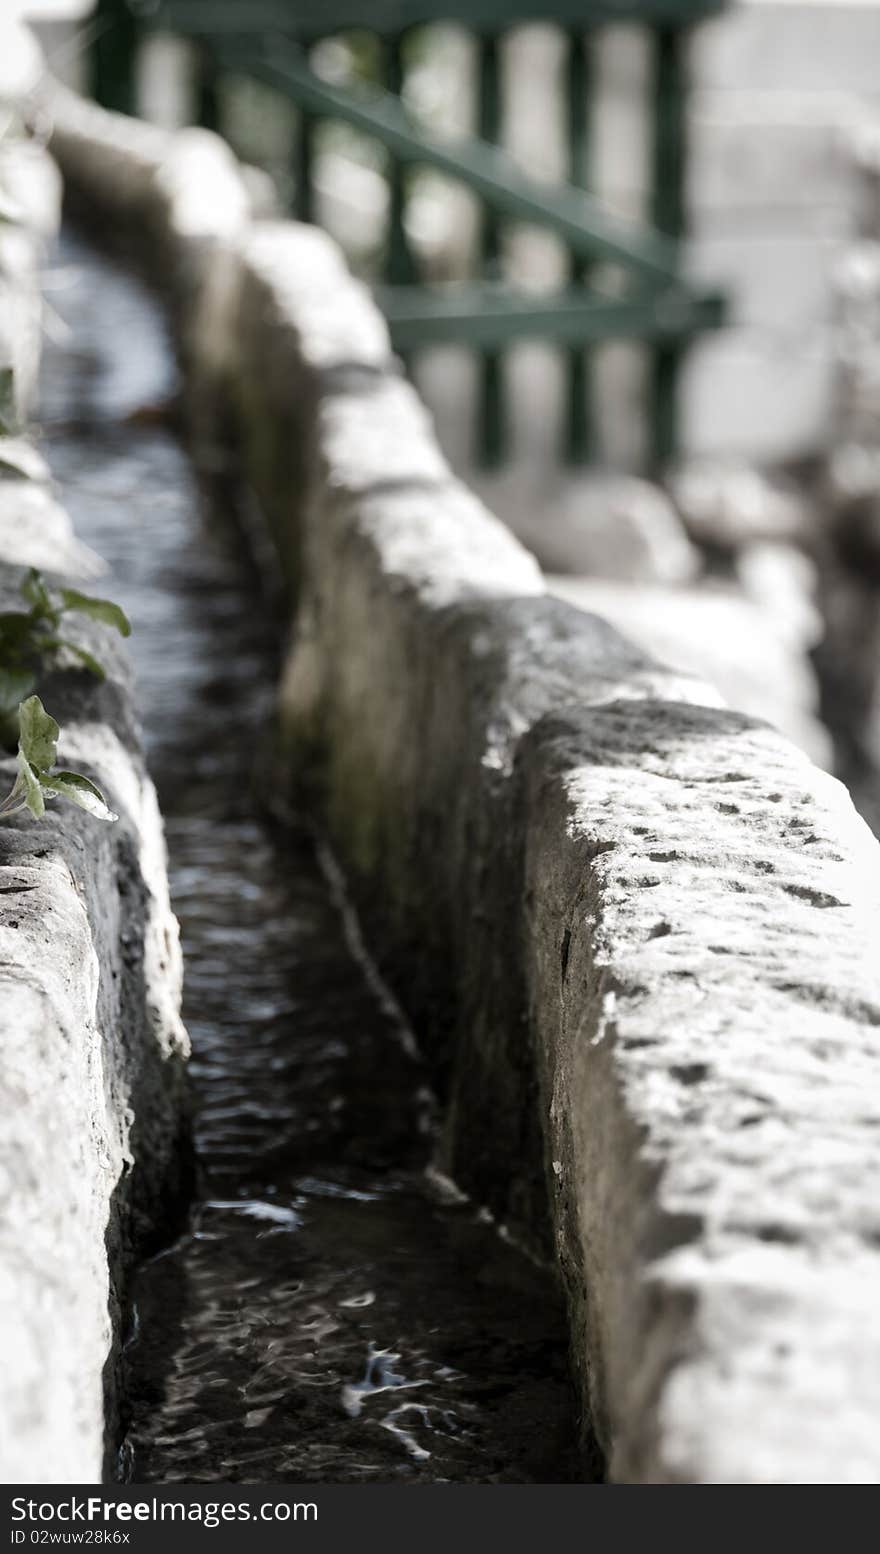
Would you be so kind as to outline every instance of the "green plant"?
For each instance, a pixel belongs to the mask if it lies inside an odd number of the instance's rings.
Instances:
[[[14,784],[0,806],[0,816],[6,817],[28,808],[35,818],[40,818],[45,812],[47,798],[63,796],[96,817],[108,821],[118,818],[108,807],[101,792],[91,781],[80,774],[65,770],[54,771],[59,725],[46,711],[38,695],[32,695],[22,702],[18,710],[20,731],[17,757],[18,771]]]
[[[39,676],[59,655],[70,654],[101,680],[104,676],[103,667],[91,652],[61,634],[63,616],[73,611],[112,626],[127,638],[131,628],[123,611],[115,604],[69,588],[49,589],[39,571],[32,568],[20,588],[27,609],[0,613],[0,748],[17,749],[17,776],[8,794],[0,803],[0,819],[27,808],[37,819],[45,813],[46,799],[61,795],[100,819],[116,820],[97,787],[86,777],[66,770],[54,771],[59,727],[35,693]],[[0,443],[20,430],[13,367],[0,364]],[[17,476],[29,473],[13,443],[6,454],[0,445],[0,468]],[[21,224],[21,213],[0,187],[0,226]],[[9,122],[0,125],[0,142],[11,134]],[[0,252],[0,273],[3,269],[4,257]]]
[[[130,634],[130,625],[123,611],[116,604],[66,587],[50,590],[38,570],[31,568],[20,588],[28,609],[0,613],[0,743],[13,750],[18,741],[18,774],[13,788],[0,805],[0,816],[12,814],[26,807],[38,818],[45,812],[45,795],[61,795],[103,819],[114,819],[98,789],[86,779],[70,772],[52,773],[59,729],[34,692],[40,675],[57,656],[70,653],[98,678],[104,678],[104,669],[92,653],[60,634],[63,615],[73,611],[112,626],[125,638]]]
[[[31,568],[20,589],[28,609],[0,612],[0,748],[17,749],[17,774],[12,788],[0,804],[0,819],[27,808],[36,819],[45,813],[46,799],[61,795],[101,820],[116,820],[98,788],[83,775],[64,770],[54,771],[59,727],[34,692],[39,675],[59,654],[70,653],[100,680],[104,678],[103,666],[87,649],[59,634],[63,615],[69,612],[80,613],[111,626],[127,638],[131,628],[123,611],[116,604],[66,588],[49,590],[40,572]],[[29,473],[19,450],[2,451],[2,439],[13,437],[20,430],[13,366],[0,364],[0,468],[17,476]],[[0,186],[0,226],[21,224],[21,213]],[[10,123],[0,124],[0,143],[11,136]],[[0,252],[0,274],[4,268],[4,256]]]

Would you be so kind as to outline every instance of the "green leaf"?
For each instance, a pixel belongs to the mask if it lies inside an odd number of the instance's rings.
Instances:
[[[40,779],[33,769],[23,751],[19,748],[18,761],[19,775],[15,786],[23,791],[27,805],[34,817],[38,819],[42,817],[45,812],[45,802]]]
[[[128,637],[131,632],[130,624],[125,614],[119,606],[109,601],[85,595],[74,589],[61,589],[61,597],[65,608],[76,611],[115,628],[124,637]]]
[[[97,679],[104,680],[106,676],[104,668],[94,655],[87,650],[67,639],[60,638],[53,644],[66,649],[78,657]]]
[[[23,668],[0,668],[0,713],[10,712],[16,709],[34,688],[35,678],[31,671]]]
[[[37,616],[49,616],[54,618],[57,613],[53,608],[50,596],[41,573],[35,568],[31,568],[27,576],[20,586],[20,591],[25,601],[31,605],[33,613]]]
[[[50,775],[50,769],[54,763],[59,729],[57,723],[45,710],[38,696],[32,694],[19,707],[19,727],[18,776],[11,797],[22,796],[34,817],[39,819],[45,812],[45,793],[61,795],[100,820],[113,821],[118,818],[109,808],[102,794],[95,784],[80,774],[63,770]]]
[[[0,613],[0,643],[5,657],[10,645],[17,648],[32,632],[33,626],[33,618],[31,612],[9,611]]]
[[[19,724],[20,728],[19,749],[26,762],[39,772],[46,772],[53,766],[56,758],[56,748],[60,725],[45,710],[39,696],[31,695],[21,705],[19,712]]]
[[[41,773],[39,779],[42,788],[54,793],[58,793],[97,818],[111,822],[117,820],[118,816],[110,810],[101,792],[91,781],[80,774],[68,771],[60,771],[51,776]]]

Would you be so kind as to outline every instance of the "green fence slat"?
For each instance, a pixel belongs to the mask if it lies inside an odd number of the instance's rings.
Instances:
[[[201,127],[217,132],[221,132],[221,116],[216,65],[211,48],[202,44],[196,51],[195,70],[195,105],[196,121]]]
[[[594,59],[593,40],[578,29],[569,32],[566,41],[566,93],[569,169],[569,180],[575,187],[588,188],[591,176],[591,115]],[[568,352],[566,363],[567,389],[565,413],[564,453],[568,463],[579,464],[595,455],[595,408],[593,402],[593,362],[583,347],[576,347]],[[575,255],[569,254],[569,279],[574,284],[585,284],[589,278],[589,265]]]
[[[478,128],[480,140],[495,147],[501,139],[501,92],[500,88],[498,40],[494,35],[483,35],[478,40],[479,61],[478,78]],[[480,246],[484,271],[492,275],[498,262],[500,250],[500,225],[497,212],[490,205],[484,205],[481,212]]]
[[[544,339],[564,344],[589,344],[608,339],[679,340],[723,324],[725,313],[724,299],[711,291],[698,296],[680,286],[629,298],[608,298],[576,287],[548,296],[527,295],[504,286],[477,283],[464,286],[378,288],[377,297],[397,343],[401,345],[469,341],[479,348],[500,348],[526,338]]]
[[[479,365],[480,395],[478,442],[480,461],[484,468],[495,468],[503,461],[507,439],[506,391],[502,356],[498,350],[484,350]],[[484,143],[495,144],[501,139],[502,113],[498,38],[493,34],[483,34],[478,39],[479,66],[478,75],[478,125],[480,138]],[[480,214],[480,252],[482,275],[494,280],[498,279],[501,254],[501,229],[497,211],[484,204]]]
[[[136,112],[136,57],[140,31],[137,17],[125,0],[98,0],[91,22],[92,34],[89,63],[90,84],[93,97],[103,108],[132,115]]]
[[[250,43],[219,45],[220,57],[228,70],[262,80],[314,115],[340,119],[376,139],[407,165],[428,165],[462,182],[502,217],[544,226],[558,234],[578,256],[615,261],[651,280],[675,281],[677,274],[677,249],[659,234],[645,231],[633,232],[607,217],[593,199],[567,186],[542,186],[525,177],[505,152],[477,139],[449,144],[435,140],[414,128],[399,103],[389,94],[376,90],[362,93],[329,85],[310,68],[303,52],[291,45],[273,44],[271,53],[262,53]]]
[[[686,224],[685,200],[686,156],[686,60],[687,34],[683,30],[664,27],[653,33],[653,191],[652,218],[654,225],[677,243],[683,238]],[[650,440],[649,458],[653,470],[660,474],[675,455],[679,441],[678,413],[683,350],[677,343],[668,343],[657,347],[650,364],[649,406]]]
[[[394,284],[410,284],[416,279],[417,269],[407,235],[405,223],[407,189],[405,168],[392,156],[388,173],[389,198],[388,237],[385,269],[386,279]],[[404,84],[403,35],[397,34],[387,40],[385,48],[385,80],[388,91],[397,98],[401,97]]]
[[[634,21],[650,25],[685,24],[698,21],[723,10],[730,0],[454,0],[348,0],[322,0],[321,5],[310,5],[304,0],[161,0],[149,13],[152,24],[192,33],[230,33],[285,32],[309,41],[339,31],[367,29],[381,36],[394,35],[411,27],[438,22],[459,22],[476,32],[498,32],[525,22],[550,22],[565,27],[589,27],[616,22]]]
[[[293,168],[294,190],[293,196],[294,212],[298,220],[309,223],[315,220],[314,176],[316,123],[314,116],[304,108],[300,108],[298,123],[295,134]]]

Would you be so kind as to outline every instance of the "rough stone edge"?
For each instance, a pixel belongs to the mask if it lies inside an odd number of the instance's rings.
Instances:
[[[526,1226],[543,1201],[533,1162],[543,1147],[580,1376],[614,1477],[627,1482],[877,1482],[877,1351],[876,1117],[866,1095],[877,1074],[876,845],[843,791],[770,729],[712,706],[713,695],[650,664],[600,621],[546,598],[526,555],[447,474],[413,395],[393,379],[382,324],[321,235],[292,227],[247,231],[209,272],[202,300],[215,324],[209,358],[193,363],[202,391],[229,388],[251,475],[271,515],[284,564],[303,596],[282,697],[287,724],[320,765],[328,823],[371,915],[369,921],[446,1060],[451,1097],[446,1159],[500,1210]],[[710,930],[743,895],[750,935],[712,976],[694,922],[657,934],[658,887],[673,915],[693,895]],[[740,1157],[727,1151],[730,1117],[756,1087],[766,1049],[768,1082]],[[720,1034],[744,1074],[713,1063]],[[762,939],[777,936],[787,974],[762,954]],[[795,1138],[779,1172],[780,1135],[792,1121]],[[716,798],[741,778],[747,805]]]
[[[84,672],[53,673],[40,692],[63,726],[59,758],[96,780],[121,818],[108,827],[70,806],[58,805],[40,824],[24,818],[0,826],[0,1322],[5,1348],[3,1398],[0,1407],[0,1478],[8,1484],[100,1482],[107,1451],[110,1472],[117,1431],[119,1353],[126,1281],[135,1258],[149,1247],[182,1189],[187,1165],[183,1139],[185,1034],[180,1022],[181,960],[176,922],[170,909],[161,818],[141,750],[128,663],[113,634],[95,625],[78,632],[110,670],[102,686]],[[22,479],[5,469],[0,486],[0,589],[4,608],[14,608],[23,567],[33,565],[66,578],[95,575],[101,564],[75,537],[37,452],[22,438],[14,444]],[[32,409],[39,352],[39,266],[57,220],[61,192],[53,164],[38,145],[4,152],[23,216],[5,281],[20,316],[32,324],[14,362],[22,376],[19,413]],[[0,785],[5,794],[14,777],[14,762],[0,753]]]

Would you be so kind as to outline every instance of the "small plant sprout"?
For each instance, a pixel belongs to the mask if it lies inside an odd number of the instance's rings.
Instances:
[[[76,612],[115,628],[124,638],[130,634],[130,625],[122,610],[115,604],[66,587],[49,590],[40,572],[31,568],[20,588],[27,609],[0,613],[0,744],[13,749],[17,740],[17,777],[6,798],[0,801],[0,819],[28,809],[36,819],[45,813],[47,799],[62,796],[101,820],[116,820],[98,788],[87,778],[72,771],[54,771],[59,727],[34,692],[41,672],[59,653],[69,652],[97,678],[104,679],[104,669],[93,654],[60,634],[62,618],[67,612]]]
[[[99,789],[88,779],[80,774],[65,770],[54,771],[59,725],[46,711],[39,697],[31,694],[19,707],[20,732],[17,758],[18,772],[10,792],[0,805],[0,817],[6,818],[27,808],[35,818],[41,818],[45,812],[47,799],[62,796],[97,818],[111,822],[118,818],[109,808]]]
[[[0,743],[13,750],[18,734],[18,706],[37,686],[40,671],[60,653],[70,653],[97,678],[104,679],[104,668],[92,653],[61,634],[63,616],[70,612],[78,613],[113,627],[125,638],[130,634],[130,625],[123,611],[113,602],[87,595],[70,588],[49,589],[39,571],[31,569],[21,585],[21,594],[29,609],[0,613]]]

